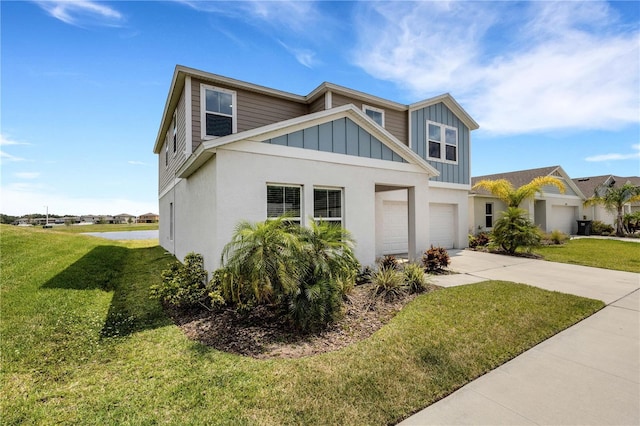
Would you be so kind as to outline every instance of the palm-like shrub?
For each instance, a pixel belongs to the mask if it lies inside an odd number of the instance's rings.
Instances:
[[[402,272],[391,267],[380,267],[372,276],[373,290],[373,294],[386,300],[392,300],[400,296],[405,290],[405,285],[404,276]]]
[[[238,224],[231,241],[224,248],[221,262],[223,267],[215,273],[218,283],[219,293],[226,302],[246,307],[256,304],[272,303],[282,307],[294,325],[304,331],[317,329],[336,319],[340,312],[342,296],[353,288],[360,264],[353,253],[353,240],[349,233],[340,226],[325,222],[312,222],[309,228],[288,224],[285,217],[253,224],[245,221]]]
[[[289,231],[288,226],[281,217],[263,222],[253,223],[242,221],[236,226],[232,239],[224,248],[222,253],[221,262],[226,272],[221,279],[225,295],[230,295],[232,303],[245,303],[249,302],[264,303],[278,303],[282,297],[296,292],[301,275],[303,277],[305,267],[302,261],[303,247],[297,235]]]
[[[423,267],[415,263],[409,263],[404,266],[403,272],[404,282],[406,286],[410,293],[418,293],[426,290],[428,283]]]
[[[512,184],[506,179],[488,180],[482,180],[476,183],[472,189],[482,188],[490,192],[495,196],[503,201],[509,207],[518,207],[524,200],[532,198],[538,193],[543,193],[542,189],[546,186],[555,186],[561,193],[565,193],[565,187],[561,180],[552,176],[543,176],[535,178],[527,184],[514,188]]]
[[[541,240],[541,234],[539,228],[529,219],[525,210],[514,207],[509,207],[495,223],[492,236],[492,242],[511,254],[515,253],[518,248],[522,247],[528,250],[540,244]]]

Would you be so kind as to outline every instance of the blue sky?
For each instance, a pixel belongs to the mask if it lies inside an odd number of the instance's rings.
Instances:
[[[15,215],[46,211],[56,214],[108,214],[157,212],[157,159],[152,150],[175,64],[183,65],[298,94],[307,94],[324,80],[407,104],[449,91],[482,127],[472,134],[472,172],[473,176],[560,164],[573,177],[640,174],[640,2],[614,2],[484,2],[320,2],[88,1],[1,1],[0,159],[2,171],[0,212]]]

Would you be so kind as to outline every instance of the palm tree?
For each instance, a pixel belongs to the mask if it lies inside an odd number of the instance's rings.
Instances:
[[[476,183],[472,189],[476,189],[481,188],[486,190],[504,202],[509,207],[517,208],[525,200],[534,197],[536,193],[542,193],[542,187],[550,185],[557,187],[561,193],[565,193],[565,186],[559,179],[551,176],[536,177],[530,182],[516,189],[507,179],[487,180],[482,180]]]
[[[617,213],[616,228],[616,236],[624,236],[623,211],[624,205],[631,202],[640,201],[640,187],[630,183],[626,183],[620,187],[616,187],[605,185],[600,185],[595,191],[593,196],[584,201],[585,206],[598,204],[604,206],[606,210]]]
[[[234,302],[242,303],[242,299],[253,299],[260,303],[270,303],[283,296],[292,293],[297,289],[300,277],[304,274],[303,267],[300,261],[303,248],[297,236],[289,231],[287,222],[282,217],[262,222],[254,223],[242,220],[236,227],[231,241],[224,247],[221,258],[221,265],[229,272],[223,276],[227,281],[227,288],[233,288],[232,298]]]

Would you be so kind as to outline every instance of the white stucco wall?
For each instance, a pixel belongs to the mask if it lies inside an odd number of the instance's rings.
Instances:
[[[168,217],[168,203],[173,201],[176,208],[174,242],[168,240],[168,226],[161,226],[160,239],[163,246],[181,259],[186,253],[193,251],[204,254],[206,270],[211,271],[218,267],[222,248],[230,241],[235,226],[240,220],[261,221],[266,220],[266,184],[284,184],[299,185],[303,186],[302,209],[303,224],[313,215],[313,187],[334,187],[343,189],[344,211],[343,224],[352,234],[356,241],[355,253],[362,264],[373,264],[376,257],[376,229],[375,184],[416,187],[417,217],[428,216],[427,208],[428,180],[424,170],[415,165],[328,153],[247,141],[239,142],[217,149],[216,155],[195,173],[177,184],[174,189],[161,198],[160,207],[164,217]],[[421,222],[416,225],[417,239],[415,243],[420,251],[426,246],[428,230]]]

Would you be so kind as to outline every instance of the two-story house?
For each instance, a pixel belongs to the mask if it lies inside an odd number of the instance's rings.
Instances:
[[[203,254],[207,271],[219,266],[221,252],[240,220],[261,221],[287,213],[302,226],[319,219],[339,223],[351,232],[357,243],[355,253],[362,264],[372,264],[378,256],[389,253],[405,253],[416,259],[431,244],[460,249],[467,244],[468,192],[470,188],[470,133],[479,126],[450,95],[446,93],[408,106],[330,83],[323,83],[306,95],[293,94],[177,65],[174,73],[154,147],[159,160],[160,245],[181,259],[190,251]]]

